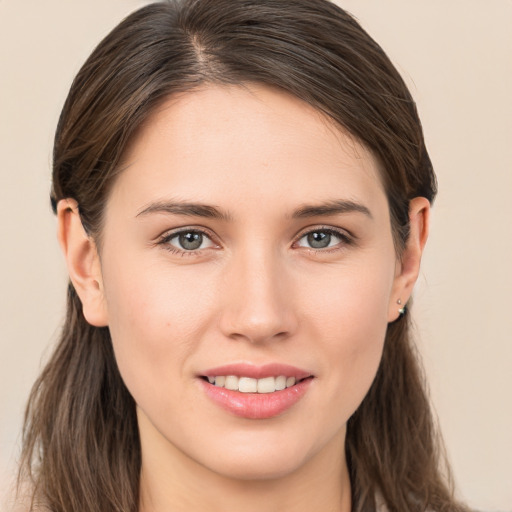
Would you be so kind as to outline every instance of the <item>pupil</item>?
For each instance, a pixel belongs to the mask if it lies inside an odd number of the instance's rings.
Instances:
[[[313,232],[308,235],[308,242],[311,247],[316,248],[324,248],[329,246],[331,239],[330,233],[320,232]]]
[[[191,250],[198,249],[201,245],[203,240],[203,236],[201,233],[193,232],[187,232],[179,235],[179,242],[182,247],[187,250]]]

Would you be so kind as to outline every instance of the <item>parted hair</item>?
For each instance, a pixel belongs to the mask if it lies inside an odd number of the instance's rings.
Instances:
[[[152,3],[127,16],[95,49],[74,80],[60,117],[54,143],[51,201],[54,211],[60,198],[76,199],[84,229],[101,246],[102,219],[109,192],[122,168],[122,157],[141,126],[171,94],[189,91],[206,84],[263,84],[284,90],[318,109],[340,127],[364,144],[377,158],[390,209],[393,236],[398,258],[408,236],[408,201],[420,195],[433,202],[437,184],[426,148],[416,106],[402,78],[378,44],[361,27],[352,16],[328,0],[178,0]],[[31,487],[32,507],[55,512],[134,512],[138,511],[141,452],[134,401],[123,382],[116,364],[108,327],[98,328],[86,323],[78,296],[70,282],[68,288],[67,313],[58,344],[32,390],[26,412],[19,480]],[[352,488],[353,512],[374,512],[376,493],[383,498],[391,512],[454,512],[467,510],[453,499],[449,471],[431,411],[424,378],[411,335],[410,313],[388,326],[381,364],[369,392],[348,423],[345,446]]]

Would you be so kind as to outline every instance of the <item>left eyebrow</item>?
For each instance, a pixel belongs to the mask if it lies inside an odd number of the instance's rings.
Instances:
[[[298,219],[319,216],[324,216],[348,213],[357,212],[361,213],[367,216],[371,219],[374,219],[369,209],[365,206],[356,202],[348,200],[332,200],[323,203],[310,205],[304,205],[295,210],[292,215],[292,218]]]
[[[155,213],[163,213],[173,215],[180,215],[218,219],[227,221],[231,219],[231,215],[227,212],[221,210],[215,206],[198,203],[192,203],[181,201],[160,201],[158,202],[152,203],[137,213],[136,217],[144,216]]]

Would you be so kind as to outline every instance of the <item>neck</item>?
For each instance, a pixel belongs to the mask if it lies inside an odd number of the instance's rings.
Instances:
[[[166,440],[155,430],[152,437],[145,428],[146,436],[141,436],[142,452],[142,466],[140,492],[140,512],[166,512],[170,510],[180,512],[241,510],[245,512],[259,512],[263,510],[270,512],[351,512],[351,499],[350,482],[344,452],[345,431],[340,433],[326,444],[322,449],[294,471],[278,477],[254,479],[239,479],[214,472],[192,459]]]

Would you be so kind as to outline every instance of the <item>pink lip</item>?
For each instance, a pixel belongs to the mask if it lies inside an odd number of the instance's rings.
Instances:
[[[313,379],[311,373],[292,366],[275,363],[261,366],[255,366],[250,364],[242,363],[221,366],[207,370],[202,376],[225,376],[230,375],[250,377],[256,379],[283,375],[287,377],[295,377],[298,382],[289,388],[271,393],[244,393],[215,386],[202,378],[198,379],[204,391],[208,398],[225,410],[237,416],[250,419],[266,419],[274,417],[282,413],[297,403],[307,392]]]
[[[292,386],[283,390],[270,393],[261,394],[255,393],[244,393],[225,389],[214,385],[200,378],[199,381],[208,397],[214,402],[225,410],[237,416],[250,419],[267,419],[278,415],[290,408],[304,396],[313,380],[312,378],[308,378]]]
[[[202,375],[208,377],[233,375],[238,377],[243,376],[258,379],[273,376],[278,376],[295,377],[297,381],[313,375],[311,373],[293,366],[277,363],[272,363],[259,366],[246,363],[238,363],[236,364],[230,364],[221,366],[206,370]]]

